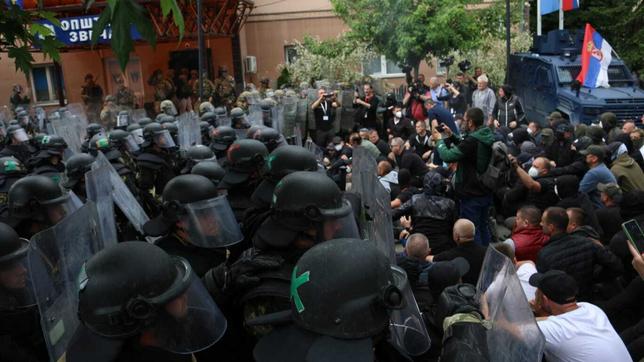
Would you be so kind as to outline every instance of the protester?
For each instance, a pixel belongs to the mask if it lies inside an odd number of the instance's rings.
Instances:
[[[431,255],[427,258],[429,261],[436,262],[452,260],[459,257],[466,259],[470,267],[469,271],[463,276],[463,282],[473,284],[477,282],[485,256],[486,249],[474,242],[474,238],[476,226],[470,220],[464,219],[459,219],[454,223],[453,234],[453,239],[457,246],[453,248],[436,255]]]

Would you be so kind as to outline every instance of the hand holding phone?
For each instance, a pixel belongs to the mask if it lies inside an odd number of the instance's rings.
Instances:
[[[640,254],[644,254],[644,233],[642,229],[637,220],[633,219],[623,223],[622,228],[626,236],[631,244]]]

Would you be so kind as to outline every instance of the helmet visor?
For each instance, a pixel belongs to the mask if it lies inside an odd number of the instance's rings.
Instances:
[[[182,221],[187,224],[185,228],[188,232],[192,243],[198,246],[208,248],[215,248],[224,247],[235,244],[243,240],[243,236],[236,220],[233,212],[225,196],[219,196],[214,198],[184,205],[186,212]]]
[[[181,354],[190,354],[208,348],[218,341],[225,332],[227,325],[227,321],[201,282],[199,278],[192,276],[188,289],[164,304],[156,320],[151,327],[151,331],[159,347],[171,352]],[[183,267],[190,269],[189,263],[182,259]]]
[[[133,153],[138,152],[140,149],[139,144],[136,139],[132,134],[131,134],[126,137],[124,141],[124,145],[128,152]]]
[[[360,238],[358,229],[357,224],[355,218],[352,213],[348,214],[348,215],[333,219],[326,219],[322,224],[322,239],[325,241],[341,238]]]
[[[29,242],[25,239],[19,239],[22,243],[21,248],[6,256],[0,258],[0,292],[2,300],[0,303],[0,313],[4,314],[15,315],[24,313],[26,308],[34,306],[36,302],[31,281],[29,270],[29,264],[27,258],[27,251],[29,247]]]
[[[78,201],[78,197],[72,197],[72,192],[68,192],[62,197],[61,197],[59,202],[54,202],[44,205],[44,209],[46,217],[50,224],[54,225],[58,223],[79,209],[82,204],[79,205]]]
[[[136,129],[130,132],[137,144],[140,145],[144,143],[143,129],[141,128],[137,129]]]
[[[162,148],[167,149],[175,148],[177,146],[176,145],[171,135],[167,129],[157,132],[155,132],[153,136],[153,142],[158,146]]]
[[[116,126],[119,127],[127,127],[129,124],[129,115],[125,114],[121,114],[123,115],[118,115],[117,118]]]
[[[28,136],[26,132],[23,128],[20,128],[13,132],[12,137],[18,142],[25,142],[29,140]]]

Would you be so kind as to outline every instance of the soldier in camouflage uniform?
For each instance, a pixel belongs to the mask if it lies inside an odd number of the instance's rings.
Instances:
[[[247,114],[249,113],[249,104],[248,100],[251,96],[251,94],[249,91],[245,91],[241,93],[237,99],[235,106],[235,107],[240,108]]]
[[[148,84],[154,87],[155,111],[160,112],[160,104],[163,100],[170,99],[174,96],[174,86],[172,82],[164,78],[161,70],[157,69],[153,73],[148,82]]]
[[[233,77],[228,74],[227,67],[221,66],[219,69],[219,77],[214,81],[215,92],[213,96],[214,106],[224,106],[228,109],[231,109],[234,105],[236,99],[235,90],[235,81]]]
[[[203,78],[203,96],[200,100],[199,95],[199,83],[198,78],[193,84],[193,92],[196,96],[197,101],[211,101],[211,97],[215,97],[215,91],[216,87],[214,82],[207,78],[207,75],[204,71]]]
[[[118,78],[117,82],[119,85],[116,94],[116,105],[122,110],[128,110],[128,111],[133,109],[135,104],[135,98],[134,94],[131,89],[126,86],[124,80],[122,76]]]
[[[268,92],[272,91],[270,88],[270,82],[269,78],[263,78],[260,82],[260,86],[258,90],[262,99],[266,98]]]
[[[92,74],[87,74],[85,77],[85,85],[82,86],[81,97],[85,105],[86,109],[86,113],[88,118],[90,122],[96,122],[99,117],[101,109],[101,105],[103,98],[103,91],[99,84],[95,84],[94,78]]]
[[[116,104],[116,99],[113,95],[109,95],[105,97],[104,105],[100,115],[100,119],[102,127],[106,130],[111,130],[116,122],[116,118],[118,114],[119,110]]]

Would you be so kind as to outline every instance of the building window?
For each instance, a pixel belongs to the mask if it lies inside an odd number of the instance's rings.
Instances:
[[[58,75],[53,64],[44,64],[42,65],[34,65],[31,72],[31,85],[33,100],[37,103],[59,103],[58,94]],[[64,84],[62,78],[60,82]],[[64,91],[64,85],[63,87],[63,93]]]
[[[297,59],[297,51],[295,46],[293,45],[288,45],[284,46],[284,55],[286,63],[287,64],[293,64]]]
[[[386,59],[386,58],[383,54],[382,56],[373,58],[363,63],[363,74],[378,78],[389,77],[400,77],[404,76],[402,69],[396,64],[392,61]]]

